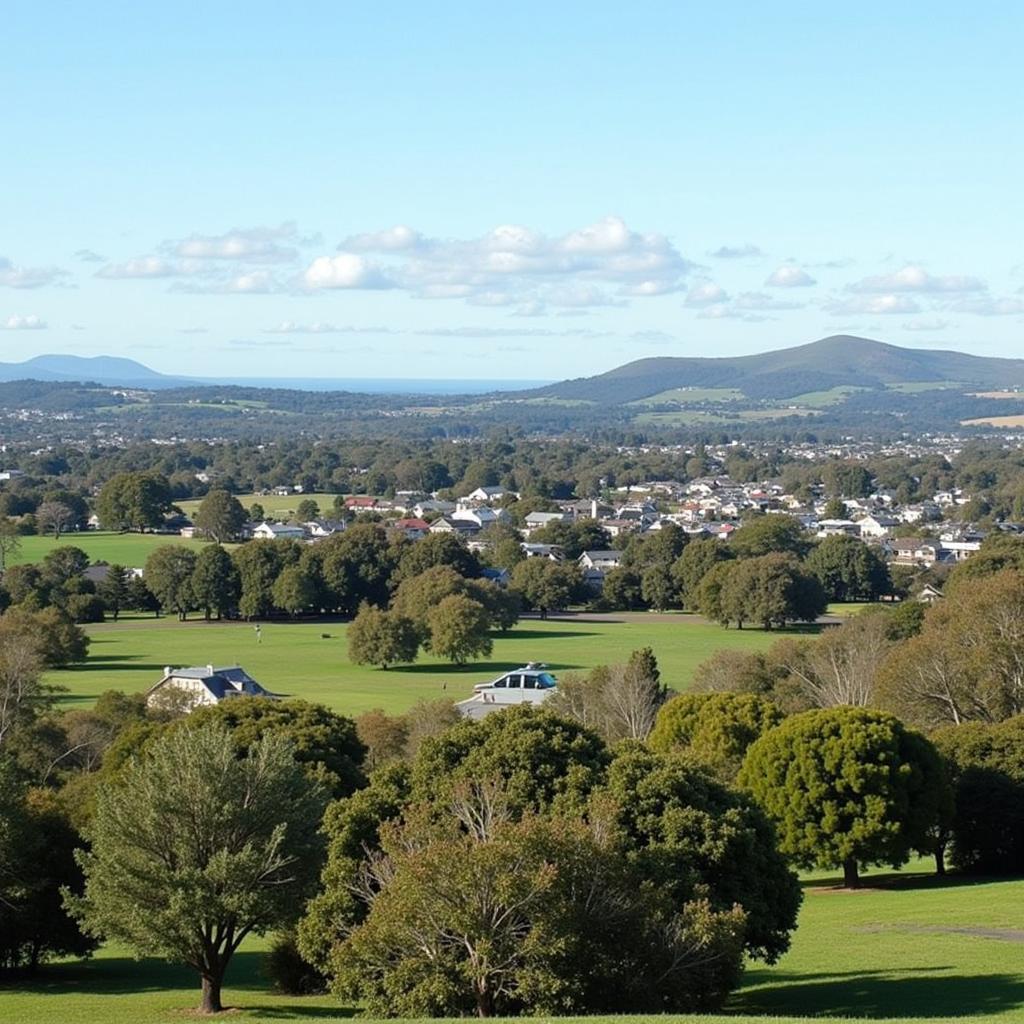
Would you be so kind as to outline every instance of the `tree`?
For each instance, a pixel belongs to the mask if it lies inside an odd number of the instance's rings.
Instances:
[[[900,867],[914,850],[928,851],[931,833],[939,819],[947,784],[942,764],[933,746],[922,736],[907,729],[893,716],[861,708],[842,707],[809,711],[793,716],[761,737],[749,748],[737,781],[751,793],[777,827],[780,850],[803,867],[843,868],[846,887],[858,887],[860,865],[876,863]]]
[[[832,497],[825,505],[822,515],[824,519],[829,519],[838,520],[847,518],[847,512],[845,504],[839,497]]]
[[[316,546],[323,551],[323,579],[333,607],[353,616],[364,601],[381,607],[386,606],[390,593],[389,588],[396,561],[396,551],[389,543],[385,530],[375,523],[356,523],[341,534],[327,539]]]
[[[142,577],[133,575],[129,581],[128,588],[128,606],[133,610],[144,612],[153,611],[158,617],[160,606],[159,602],[155,597]]]
[[[17,727],[34,720],[46,707],[51,698],[48,690],[41,682],[42,663],[38,640],[28,632],[18,632],[10,628],[9,612],[0,622],[0,748],[3,748],[9,736]]]
[[[661,707],[649,738],[650,747],[660,754],[682,749],[712,769],[719,778],[728,783],[734,781],[749,747],[764,734],[783,720],[782,712],[771,701],[754,693],[686,693],[674,697]]]
[[[156,473],[127,472],[115,475],[102,487],[96,503],[97,514],[105,528],[120,531],[133,530],[140,531],[159,527],[172,506],[170,486],[166,478]]]
[[[240,502],[226,490],[216,489],[210,491],[200,504],[194,517],[195,528],[201,535],[209,538],[220,544],[237,539],[246,520],[246,512]]]
[[[158,955],[188,964],[200,974],[203,1013],[220,1012],[224,970],[244,937],[286,924],[300,906],[317,863],[318,827],[324,804],[323,794],[294,759],[291,743],[279,736],[267,735],[239,758],[225,726],[211,725],[169,730],[100,791],[95,816],[85,832],[90,848],[78,857],[87,881],[82,899],[67,895],[68,904],[89,933],[124,942],[140,955]]]
[[[408,545],[403,549],[399,560],[397,573],[400,580],[417,576],[436,566],[448,566],[462,577],[473,578],[480,576],[480,565],[477,557],[460,538],[451,534],[430,534],[413,544]]]
[[[409,736],[409,727],[407,719],[403,716],[388,715],[381,708],[374,708],[360,715],[355,721],[357,733],[367,752],[364,762],[366,769],[371,772],[382,765],[402,759],[405,755]]]
[[[554,1012],[556,1007],[582,1012],[623,1007],[690,1009],[718,1006],[739,976],[741,938],[746,916],[736,907],[717,914],[701,901],[674,908],[663,894],[647,893],[616,842],[598,836],[581,821],[510,820],[499,786],[484,783],[465,787],[454,805],[454,822],[439,829],[415,820],[384,829],[381,853],[366,864],[360,885],[369,909],[366,919],[336,949],[332,958],[336,991],[368,1001],[371,1012],[408,1015],[476,1013],[481,1018],[516,1012]]]
[[[737,558],[746,559],[772,554],[789,554],[799,558],[804,556],[810,546],[806,531],[800,521],[789,515],[773,514],[756,517],[734,533],[729,541],[729,548]]]
[[[356,664],[371,664],[386,670],[393,664],[415,662],[420,643],[420,635],[413,621],[396,611],[384,611],[366,603],[348,628],[347,639],[349,660]]]
[[[721,564],[705,577],[698,591],[698,602],[702,613],[726,625],[734,620],[741,629],[745,621],[757,622],[766,629],[785,625],[792,620],[813,621],[826,609],[825,595],[817,580],[802,570],[799,563],[790,555],[777,553]]]
[[[678,584],[681,597],[687,606],[692,608],[699,606],[698,590],[703,579],[715,565],[732,557],[729,548],[721,540],[707,538],[690,542],[672,566],[672,572]]]
[[[250,522],[259,523],[264,521],[266,514],[263,506],[259,503],[253,503],[248,510],[247,515]]]
[[[889,638],[889,624],[883,615],[854,616],[840,626],[823,632],[818,639],[800,649],[800,657],[793,659],[786,664],[792,678],[799,681],[809,705],[814,707],[855,706],[863,707],[874,703],[876,679],[893,646]]]
[[[63,886],[79,893],[82,883],[82,875],[74,860],[74,851],[80,838],[59,810],[53,797],[44,791],[26,791],[16,782],[14,767],[9,759],[0,757],[0,973],[20,971],[34,972],[41,962],[55,956],[87,956],[97,944],[85,936],[63,908],[60,892]]]
[[[218,619],[227,614],[231,614],[238,606],[241,589],[239,574],[235,563],[228,552],[217,543],[202,548],[197,554],[191,580],[192,597],[196,605],[203,610],[205,618],[209,620],[214,611]]]
[[[614,610],[633,610],[645,607],[645,600],[641,575],[636,570],[623,566],[619,566],[608,571],[603,579],[601,587],[601,605]]]
[[[882,705],[922,728],[973,721],[996,722],[1024,712],[1024,575],[1010,568],[976,579],[968,586],[957,586],[943,601],[926,612],[921,632],[898,645],[878,674],[877,699]]]
[[[1003,722],[992,724],[976,722],[942,728],[933,734],[933,740],[946,761],[953,790],[953,808],[950,822],[951,854],[954,865],[964,871],[996,875],[1014,875],[1024,871],[1024,716],[1017,716]]]
[[[512,575],[512,589],[519,593],[528,605],[538,609],[560,610],[569,606],[580,587],[582,582],[578,567],[573,563],[561,563],[542,558],[528,558],[514,567]]]
[[[299,502],[296,512],[296,521],[300,523],[313,521],[320,517],[320,510],[319,505],[315,499],[306,498]]]
[[[878,552],[856,538],[843,535],[836,535],[825,538],[812,549],[805,560],[805,568],[818,579],[830,601],[873,601],[891,592],[892,584],[886,562]]]
[[[585,676],[570,674],[562,678],[556,691],[546,703],[549,709],[598,732],[607,743],[614,743],[623,739],[645,740],[652,729],[659,709],[666,699],[667,691],[661,683],[657,663],[650,648],[633,651],[626,665],[598,666]]]
[[[0,574],[7,569],[9,563],[17,557],[21,549],[21,541],[16,522],[8,516],[3,516],[0,520]]]
[[[457,665],[463,665],[469,658],[490,656],[493,646],[490,634],[490,618],[485,607],[481,603],[459,593],[445,598],[428,614],[431,651],[440,658],[446,658]]]
[[[196,606],[195,596],[192,584],[196,566],[196,555],[192,550],[176,545],[164,545],[153,550],[146,561],[144,576],[147,585],[165,611],[176,613],[180,621],[184,621],[189,611]]]
[[[292,565],[285,568],[274,582],[271,593],[275,605],[293,617],[311,609],[317,600],[318,593],[314,580],[298,565]]]
[[[22,638],[28,640],[42,666],[46,668],[56,668],[84,661],[87,656],[90,640],[81,628],[74,624],[65,612],[55,606],[34,612],[19,608],[10,608],[0,619],[0,647],[12,638]]]
[[[242,545],[231,553],[239,574],[241,593],[239,601],[239,612],[247,619],[262,618],[271,614],[274,609],[273,587],[278,578],[287,566],[299,560],[299,549],[292,541],[260,540]]]
[[[641,579],[641,593],[644,602],[656,610],[661,611],[682,606],[682,595],[677,581],[672,572],[671,565],[661,564],[655,564],[644,569]]]
[[[52,533],[55,540],[59,539],[62,533],[74,525],[76,518],[74,511],[67,505],[58,501],[44,501],[36,510],[36,519],[38,527],[41,531]]]
[[[120,612],[130,606],[130,591],[129,587],[131,575],[126,567],[116,564],[108,565],[106,576],[97,584],[97,592],[104,605],[105,609],[111,613],[114,621],[118,620]]]
[[[319,704],[297,699],[274,701],[253,697],[244,697],[197,709],[184,720],[178,720],[176,727],[221,723],[229,729],[232,743],[239,757],[244,756],[268,735],[278,736],[292,744],[295,761],[334,799],[348,797],[365,785],[366,780],[361,767],[367,749],[358,736],[354,721]]]

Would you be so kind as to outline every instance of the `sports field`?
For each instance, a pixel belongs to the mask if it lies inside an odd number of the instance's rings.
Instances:
[[[49,673],[46,680],[67,688],[66,702],[84,706],[108,688],[137,693],[159,680],[164,666],[241,664],[255,679],[274,692],[320,702],[344,713],[357,714],[376,706],[397,714],[419,700],[446,697],[456,700],[469,695],[474,684],[530,661],[544,661],[557,673],[625,661],[633,649],[650,646],[656,653],[664,680],[673,688],[685,689],[696,666],[722,647],[750,650],[766,649],[780,634],[753,630],[727,630],[693,616],[630,614],[589,617],[583,614],[563,619],[525,620],[506,634],[496,634],[492,658],[459,669],[426,655],[413,665],[383,670],[350,664],[347,657],[346,624],[333,622],[303,623],[276,622],[262,623],[259,640],[252,625],[245,623],[207,623],[198,619],[182,623],[166,618],[141,617],[86,627],[92,639],[89,658],[83,665]]]
[[[822,1020],[901,1020],[924,1024],[958,1021],[1016,1021],[1024,1017],[1024,976],[1020,967],[1024,938],[1018,910],[1024,900],[1024,882],[938,882],[932,875],[908,873],[867,876],[865,890],[850,892],[829,888],[837,879],[820,877],[807,880],[805,902],[791,951],[774,967],[753,966],[730,1004],[731,1015],[711,1017],[586,1018],[592,1024],[690,1021],[694,1024],[791,1024]],[[106,948],[91,960],[47,965],[36,979],[0,988],[0,1019],[24,1024],[168,1024],[194,1015],[188,1011],[198,1003],[198,986],[189,970],[149,959],[134,962],[121,948]],[[287,997],[272,993],[260,969],[265,940],[251,940],[233,960],[224,994],[229,1021],[341,1021],[354,1013],[331,996]]]
[[[247,511],[254,504],[259,504],[268,516],[285,519],[294,515],[300,503],[306,500],[316,501],[322,517],[329,517],[336,495],[332,493],[295,493],[283,496],[273,495],[241,494],[235,496]],[[193,516],[201,503],[201,499],[190,499],[175,503],[187,516]]]
[[[155,548],[169,544],[188,546],[198,550],[208,542],[201,540],[184,538],[176,534],[146,534],[97,531],[83,531],[62,535],[58,541],[51,536],[27,536],[20,538],[20,548],[17,555],[8,559],[10,565],[38,562],[58,546],[73,546],[85,551],[91,562],[104,562],[142,569],[148,556]]]

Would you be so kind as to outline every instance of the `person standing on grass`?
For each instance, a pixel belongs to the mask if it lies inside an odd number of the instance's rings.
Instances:
[[[262,630],[260,624],[256,624],[254,627],[257,643],[258,644],[262,644]]]

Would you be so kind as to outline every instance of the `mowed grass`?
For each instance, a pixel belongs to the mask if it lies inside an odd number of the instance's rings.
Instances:
[[[1024,931],[1020,913],[1024,900],[1024,881],[978,881],[937,877],[921,862],[922,873],[875,873],[860,892],[838,889],[839,878],[814,878],[805,884],[805,901],[791,949],[775,966],[750,966],[741,989],[729,1005],[739,1013],[788,1014],[810,1017],[912,1018],[918,1021],[935,1018],[1024,1020]]]
[[[322,517],[330,517],[336,495],[332,493],[315,492],[317,493],[296,493],[282,496],[274,495],[240,494],[235,496],[247,511],[254,503],[262,506],[267,516],[286,519],[294,515],[300,503],[305,500],[312,500],[317,502]],[[187,516],[193,517],[203,499],[189,499],[175,503]],[[212,487],[217,487],[215,482]]]
[[[27,536],[20,538],[21,544],[18,554],[8,560],[10,565],[38,562],[58,546],[72,546],[82,549],[92,562],[104,562],[138,568],[143,568],[148,555],[156,548],[170,544],[186,546],[198,551],[206,542],[201,540],[184,538],[176,534],[145,534],[96,531],[83,531],[62,535],[58,541],[51,536]]]
[[[906,873],[868,877],[865,890],[854,892],[832,889],[837,879],[811,878],[791,950],[775,966],[750,965],[740,990],[730,999],[728,1016],[688,1016],[562,1018],[563,1024],[684,1024],[794,1024],[820,1020],[914,1021],[918,1024],[1021,1019],[1024,1012],[1024,976],[1021,971],[1022,934],[1019,909],[1024,899],[1024,881],[974,882],[954,878],[944,883],[933,876]],[[37,978],[0,987],[0,1019],[26,1024],[167,1024],[190,1016],[199,999],[196,978],[188,969],[152,959],[132,960],[122,948],[110,946],[90,960],[45,965]],[[266,939],[248,940],[229,968],[224,1000],[233,1021],[338,1021],[350,1018],[355,1010],[332,996],[290,997],[274,994],[262,969]]]
[[[763,650],[780,635],[756,630],[728,630],[690,615],[635,614],[589,618],[584,614],[563,619],[525,620],[506,634],[495,634],[493,657],[459,668],[425,655],[416,664],[384,670],[350,664],[347,655],[347,624],[335,622],[298,623],[280,622],[262,623],[259,643],[252,624],[136,618],[86,627],[92,640],[88,660],[82,665],[49,673],[46,680],[66,688],[65,704],[85,707],[106,689],[141,692],[160,679],[164,666],[241,664],[255,679],[274,692],[319,702],[345,714],[357,714],[377,706],[391,713],[401,713],[421,699],[462,699],[470,695],[474,684],[531,661],[543,661],[558,673],[625,661],[633,649],[650,646],[655,652],[665,681],[673,688],[686,689],[696,667],[718,649]]]

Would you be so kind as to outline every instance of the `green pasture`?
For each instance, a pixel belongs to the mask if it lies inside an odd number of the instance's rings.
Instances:
[[[935,390],[945,390],[963,387],[963,383],[952,381],[923,381],[919,382],[907,382],[888,384],[886,389],[906,394],[917,394]]]
[[[1019,909],[1024,898],[1024,881],[973,882],[953,878],[945,882],[930,875],[909,872],[867,875],[864,889],[855,893],[832,888],[836,878],[811,878],[805,884],[806,897],[791,950],[775,966],[751,965],[725,1016],[693,1016],[562,1018],[561,1024],[806,1024],[812,1021],[912,1021],[916,1024],[1020,1020],[1024,1014],[1024,974],[1020,970],[1022,943]],[[122,948],[106,947],[90,960],[47,964],[36,978],[0,987],[0,1019],[26,1024],[168,1024],[190,1016],[199,996],[194,973],[153,959],[132,960]],[[355,1013],[332,996],[288,997],[272,993],[261,969],[266,940],[249,939],[231,963],[224,995],[228,1021],[342,1021]]]
[[[861,387],[849,385],[844,385],[829,389],[804,393],[788,399],[780,400],[775,404],[808,408],[819,409],[826,408],[841,403],[854,393],[868,389]]]
[[[247,509],[254,504],[260,504],[269,516],[285,519],[293,515],[303,500],[313,500],[318,503],[322,515],[329,516],[336,495],[332,493],[296,493],[284,496],[273,495],[241,494],[236,496],[240,503]],[[202,499],[190,499],[176,503],[187,516],[192,517],[198,509]]]
[[[583,614],[565,619],[525,620],[506,634],[496,634],[492,658],[457,668],[426,655],[413,665],[384,670],[350,664],[347,657],[346,624],[334,622],[263,622],[259,643],[253,625],[139,617],[87,627],[92,641],[88,660],[82,665],[48,673],[47,681],[66,688],[65,703],[87,705],[106,689],[141,692],[159,680],[164,666],[240,664],[269,690],[318,702],[352,715],[377,707],[399,714],[421,699],[447,698],[457,700],[470,695],[473,685],[530,661],[543,661],[558,673],[625,661],[633,649],[650,646],[656,653],[664,680],[673,688],[686,689],[696,666],[722,647],[761,651],[775,641],[779,634],[752,630],[728,630],[689,615],[662,616],[638,614],[590,618]]]
[[[51,536],[26,536],[21,538],[21,545],[17,556],[9,559],[9,564],[21,564],[41,561],[47,554],[59,546],[75,546],[86,552],[92,562],[104,562],[140,568],[144,566],[147,557],[155,548],[170,544],[181,545],[199,549],[207,542],[201,540],[184,538],[176,534],[145,534],[96,531],[84,531],[65,534],[57,541]]]
[[[739,389],[731,388],[706,388],[694,387],[692,388],[673,388],[643,399],[636,400],[627,404],[634,405],[654,405],[672,402],[678,402],[683,404],[705,402],[733,402],[746,400],[746,396]]]

